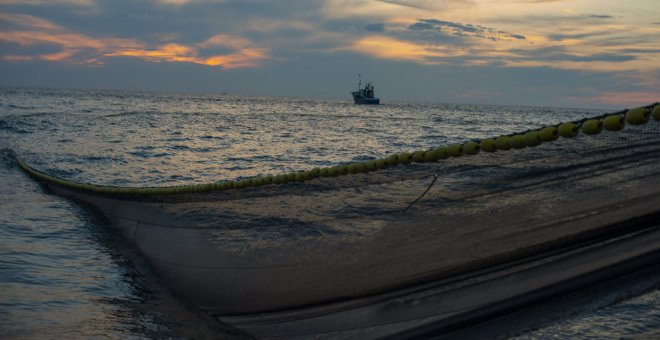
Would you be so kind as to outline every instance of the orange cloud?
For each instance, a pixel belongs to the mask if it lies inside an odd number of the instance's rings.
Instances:
[[[356,51],[374,56],[379,58],[403,60],[408,60],[426,64],[436,64],[441,63],[440,58],[450,56],[446,52],[432,45],[420,45],[413,43],[382,36],[370,36],[355,41],[350,47],[350,49]]]
[[[8,42],[23,46],[49,46],[60,50],[56,52],[22,56],[15,55],[2,57],[4,60],[17,61],[40,60],[79,62],[92,55],[96,55],[108,50],[140,47],[142,44],[133,39],[107,38],[93,38],[80,33],[72,32],[61,26],[40,18],[28,15],[22,15],[0,14],[0,22],[8,23],[14,26],[13,31],[0,31],[0,41]]]
[[[244,49],[236,53],[229,55],[218,55],[210,57],[206,59],[206,65],[213,66],[222,66],[227,69],[254,67],[259,66],[258,60],[264,59],[268,58],[264,50],[258,49]]]
[[[657,47],[660,36],[660,27],[657,23],[658,10],[649,3],[640,6],[643,10],[623,13],[615,0],[588,0],[571,3],[568,9],[568,1],[530,0],[507,0],[499,1],[461,0],[437,1],[415,0],[385,0],[366,2],[358,0],[327,0],[321,13],[328,19],[362,18],[364,23],[384,23],[386,28],[374,42],[367,41],[373,38],[359,35],[371,33],[351,32],[352,36],[345,35],[343,49],[353,50],[379,58],[405,60],[422,64],[437,64],[454,56],[454,62],[469,66],[532,67],[547,67],[556,69],[595,72],[646,72],[659,70],[660,52]],[[470,29],[480,30],[480,24],[498,28],[474,33],[464,30],[455,30],[449,25],[441,28],[413,31],[410,25],[424,20],[419,18],[443,20],[451,18],[451,22],[470,24]],[[504,32],[514,32],[524,36],[525,40],[517,39]],[[605,55],[629,57],[629,60],[600,57]],[[595,12],[612,15],[589,15]],[[548,55],[547,51],[557,51],[552,55]],[[474,39],[478,34],[483,39]]]
[[[223,34],[217,34],[195,46],[202,48],[224,47],[234,51],[233,53],[225,55],[214,55],[205,59],[205,64],[212,66],[217,66],[221,65],[225,68],[230,69],[234,68],[253,67],[258,66],[260,60],[269,58],[268,54],[269,50],[264,48],[260,48],[247,39],[240,37]]]
[[[148,50],[144,49],[134,49],[124,50],[103,54],[108,57],[117,56],[134,57],[153,62],[160,62],[164,61],[171,62],[185,62],[202,63],[199,58],[193,56],[197,54],[196,50],[186,46],[172,43],[172,44],[163,45],[156,49],[152,49]]]
[[[4,14],[0,13],[0,22],[4,22],[14,25],[15,29],[11,31],[0,31],[0,41],[8,42],[23,46],[37,46],[41,45],[57,48],[57,52],[27,55],[14,54],[2,56],[3,60],[7,61],[22,62],[36,60],[85,63],[90,64],[103,64],[102,58],[115,57],[134,57],[150,62],[184,62],[212,66],[221,66],[226,69],[253,67],[259,66],[260,61],[269,58],[267,49],[257,47],[254,43],[245,38],[221,34],[212,37],[203,42],[191,45],[186,45],[178,43],[170,43],[150,48],[145,44],[135,39],[128,39],[107,37],[97,38],[74,32],[51,22],[34,16]],[[204,49],[211,48],[216,46],[227,47],[231,52],[224,55],[201,56]]]
[[[156,62],[186,62],[211,66],[221,66],[226,69],[233,69],[259,66],[259,61],[265,59],[269,58],[267,54],[268,50],[254,47],[251,41],[243,38],[224,35],[219,35],[211,38],[204,42],[197,44],[196,46],[207,48],[215,46],[221,46],[233,48],[235,52],[224,55],[213,55],[209,57],[201,57],[198,48],[174,43],[166,44],[154,49],[132,49],[119,51],[105,54],[106,57],[119,56],[140,58],[147,61]]]
[[[489,41],[485,43],[461,46],[455,45],[432,43],[422,43],[400,40],[384,36],[368,36],[353,42],[347,49],[370,55],[378,58],[413,61],[417,63],[430,65],[446,63],[450,60],[455,62],[459,61],[465,65],[474,66],[486,66],[505,58],[515,58],[517,55],[508,48],[497,47],[495,42]],[[520,45],[520,42],[507,42],[513,46]]]

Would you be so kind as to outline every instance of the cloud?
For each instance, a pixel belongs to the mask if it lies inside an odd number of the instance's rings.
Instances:
[[[418,42],[394,38],[382,35],[372,35],[356,40],[347,49],[382,59],[410,61],[420,64],[429,65],[450,64],[460,66],[480,66],[505,65],[504,59],[516,58],[515,54],[505,49],[501,49],[475,44],[465,45],[442,42]]]
[[[430,23],[425,22],[421,21],[423,22],[417,22],[408,26],[409,31],[410,30],[418,31],[427,30],[439,30],[439,28],[434,25]]]
[[[512,39],[525,40],[526,36],[519,34],[515,34],[479,25],[463,24],[448,21],[433,19],[418,19],[418,21],[408,26],[408,30],[417,31],[430,30],[434,31],[445,32],[452,35],[468,35],[480,38],[494,40],[492,41],[503,40],[508,40]]]
[[[375,23],[373,24],[369,24],[364,26],[364,29],[369,32],[384,32],[385,30],[385,25],[382,23]]]
[[[475,1],[469,0],[445,0],[441,1],[431,0],[378,0],[374,1],[354,0],[325,0],[323,4],[322,11],[324,17],[330,19],[365,18],[379,18],[391,20],[398,18],[411,18],[427,15],[431,12],[438,12],[455,9],[469,8],[475,5]]]
[[[254,74],[251,86],[261,86],[263,74],[273,72],[286,81],[310,74],[337,79],[345,72],[353,74],[372,67],[377,74],[384,75],[395,67],[416,80],[434,72],[440,76],[449,70],[459,77],[463,74],[472,74],[483,82],[500,83],[502,78],[523,79],[529,84],[536,84],[530,74],[546,79],[548,83],[557,82],[557,74],[571,74],[570,80],[561,80],[564,88],[571,89],[588,82],[601,87],[604,92],[616,92],[616,87],[602,81],[615,78],[613,82],[629,85],[623,90],[639,93],[658,88],[660,26],[657,8],[646,2],[635,8],[620,8],[615,1],[521,0],[484,1],[480,0],[314,0],[292,3],[263,0],[151,0],[129,1],[99,0],[0,0],[0,67],[0,81],[11,83],[8,70],[27,70],[37,66],[52,70],[75,69],[82,73],[90,72],[88,65],[106,64],[93,68],[94,72],[115,70],[131,64],[131,73],[141,68],[168,71],[196,70],[203,74],[207,68],[198,65],[228,69],[263,67],[259,72],[227,72],[222,76]],[[287,72],[282,71],[283,65],[291,65]],[[341,66],[335,60],[345,58]],[[474,88],[475,94],[485,89]]]
[[[4,54],[3,59],[13,61],[40,60],[86,62],[86,59],[108,50],[140,47],[140,42],[133,39],[109,38],[94,38],[78,33],[70,31],[54,23],[34,16],[17,14],[0,14],[0,21],[14,29],[0,31],[0,41],[15,44],[21,47],[40,46],[49,49],[56,49],[56,52],[36,54]]]
[[[660,38],[660,31],[653,26],[625,24],[581,16],[561,17],[564,33],[556,33],[552,21],[540,22],[534,18],[514,20],[508,27],[519,27],[530,31],[521,35],[487,25],[427,18],[408,21],[386,23],[382,32],[376,36],[363,35],[351,41],[349,49],[369,55],[376,58],[404,60],[426,65],[447,64],[470,67],[531,68],[545,68],[597,73],[627,73],[641,79],[650,71],[657,70],[660,52],[654,42]],[[368,42],[374,36],[376,41]]]
[[[220,66],[226,69],[233,69],[259,66],[259,61],[269,58],[267,49],[259,48],[255,46],[250,40],[244,38],[221,34],[212,37],[200,43],[189,46],[173,43],[166,44],[155,48],[147,49],[140,49],[124,50],[105,54],[104,57],[133,57],[152,62],[183,62],[192,63],[210,66]],[[232,50],[230,53],[222,54],[216,54],[206,57],[202,57],[200,49],[215,47],[217,46],[226,47]]]
[[[548,3],[561,2],[565,2],[568,0],[519,0],[515,2],[524,3]]]
[[[639,48],[625,48],[620,50],[621,53],[640,54],[660,54],[660,48],[649,48],[645,49]]]
[[[71,31],[54,23],[34,16],[14,14],[0,14],[0,21],[12,26],[14,30],[0,31],[0,42],[12,43],[22,47],[39,47],[50,51],[46,53],[3,53],[2,59],[7,61],[22,62],[36,60],[56,61],[93,64],[103,64],[105,58],[114,57],[134,57],[150,62],[182,62],[200,64],[210,66],[221,66],[226,69],[253,67],[259,66],[259,62],[269,58],[267,49],[258,47],[250,40],[240,37],[222,34],[213,36],[199,43],[185,44],[173,42],[152,47],[147,44],[136,39],[128,39],[108,37],[92,37]],[[224,47],[227,52],[220,54],[212,54],[208,56],[202,56],[204,50],[215,47]]]
[[[154,0],[155,2],[164,4],[169,5],[175,5],[179,6],[184,5],[195,1],[197,0]]]
[[[378,58],[413,61],[424,64],[437,64],[442,62],[441,58],[449,56],[445,51],[434,46],[428,45],[420,45],[410,42],[399,40],[384,36],[369,36],[355,41],[349,49],[355,51],[370,55]]]
[[[404,25],[388,24],[387,30],[375,35],[369,35],[353,40],[347,49],[369,55],[376,58],[408,61],[424,65],[433,65],[446,64],[465,67],[530,68],[545,68],[583,72],[626,72],[640,79],[647,77],[642,74],[646,71],[657,69],[657,59],[660,55],[657,47],[649,45],[655,33],[638,31],[638,40],[633,40],[620,34],[624,27],[608,31],[599,26],[573,30],[571,34],[544,36],[523,36],[476,24],[465,24],[435,19],[418,19],[414,22]]]
[[[160,46],[154,49],[131,49],[108,53],[107,53],[102,56],[123,56],[140,58],[147,61],[158,62],[166,61],[169,62],[181,62],[204,63],[202,59],[196,58],[197,50],[184,45],[171,43]]]
[[[0,5],[62,5],[60,4],[83,6],[97,6],[96,0],[0,0]]]
[[[182,6],[192,3],[199,3],[204,1],[202,0],[152,0],[153,2],[165,5]],[[206,2],[224,2],[224,0],[206,0]]]
[[[464,6],[468,5],[472,5],[473,1],[469,0],[438,1],[436,0],[375,0],[377,1],[390,4],[417,9],[428,10],[434,10],[446,8],[446,7],[451,5],[453,6],[460,5]]]
[[[547,35],[547,38],[557,41],[564,40],[574,40],[579,39],[592,38],[600,36],[606,36],[612,33],[609,31],[594,31],[596,32],[573,33],[566,34],[566,33],[551,34]]]
[[[635,55],[623,53],[600,53],[586,54],[573,51],[565,47],[557,46],[549,46],[547,47],[540,47],[532,49],[512,49],[511,52],[515,54],[518,58],[538,61],[551,62],[561,62],[565,61],[572,62],[603,62],[618,63],[632,61],[638,59]]]
[[[207,48],[215,46],[225,46],[234,49],[238,50],[251,48],[254,44],[248,39],[241,37],[224,34],[218,34],[209,38],[205,41],[196,45],[203,48]]]
[[[431,7],[427,7],[422,4],[418,4],[414,1],[393,0],[376,0],[376,1],[402,6],[415,8],[420,9],[428,9]]]

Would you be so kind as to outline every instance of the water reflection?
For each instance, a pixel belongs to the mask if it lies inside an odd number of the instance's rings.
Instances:
[[[109,226],[106,221],[90,209],[56,196],[45,194],[39,186],[24,175],[4,155],[0,167],[0,177],[8,190],[1,191],[0,230],[0,338],[91,338],[100,337],[121,338],[214,337],[219,334],[233,335],[214,320],[189,309],[171,296],[158,282],[149,269]]]

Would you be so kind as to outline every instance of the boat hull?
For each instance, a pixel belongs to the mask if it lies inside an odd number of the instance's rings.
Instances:
[[[353,94],[354,103],[357,104],[373,105],[377,105],[381,102],[379,98],[368,98],[358,95]]]

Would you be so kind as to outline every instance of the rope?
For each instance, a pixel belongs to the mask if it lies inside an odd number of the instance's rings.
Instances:
[[[407,207],[403,209],[403,211],[407,211],[409,209],[416,203],[421,199],[429,192],[432,187],[436,182],[439,176],[439,174],[437,173],[435,173],[433,179],[429,185],[426,189],[420,196],[410,203]]]

